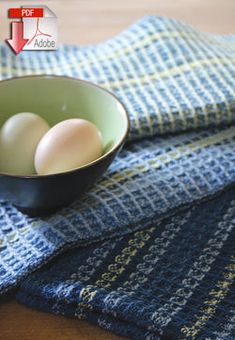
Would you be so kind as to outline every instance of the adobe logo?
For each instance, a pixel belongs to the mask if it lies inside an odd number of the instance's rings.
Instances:
[[[11,22],[11,29],[12,35],[11,39],[7,39],[6,41],[15,53],[18,54],[23,50],[57,50],[58,35],[57,18],[55,14],[46,6],[23,6],[19,8],[13,8],[9,9],[9,18],[15,18],[20,20]]]

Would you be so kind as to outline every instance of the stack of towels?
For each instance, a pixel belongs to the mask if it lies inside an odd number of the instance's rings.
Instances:
[[[131,123],[131,130],[128,143],[106,173],[98,182],[81,200],[46,218],[31,218],[23,214],[6,201],[0,201],[0,291],[2,295],[17,285],[16,298],[23,304],[43,311],[87,320],[119,335],[135,339],[235,339],[235,189],[233,185],[235,181],[235,38],[231,36],[218,36],[201,33],[187,25],[172,19],[157,17],[146,17],[109,41],[93,46],[80,46],[62,45],[57,52],[23,52],[16,58],[5,45],[0,45],[0,79],[35,74],[51,74],[72,76],[95,82],[115,93],[128,109]]]

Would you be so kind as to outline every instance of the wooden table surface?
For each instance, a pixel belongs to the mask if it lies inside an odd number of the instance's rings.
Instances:
[[[62,0],[18,1],[0,0],[0,41],[9,37],[9,22],[6,17],[6,12],[9,7],[17,7],[28,4],[43,4],[47,5],[55,12],[58,17],[59,23],[59,38],[60,42],[84,44],[96,43],[113,36],[144,15],[148,14],[165,15],[174,17],[185,21],[202,30],[220,34],[235,33],[235,0],[120,0],[116,1],[112,0]],[[31,310],[14,302],[14,297],[11,296],[3,299],[0,304],[0,339],[3,340],[40,340],[100,340],[114,340],[119,338],[97,327],[91,325],[86,322],[47,314]]]

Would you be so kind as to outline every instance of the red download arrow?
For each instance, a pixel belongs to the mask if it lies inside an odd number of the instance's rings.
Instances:
[[[10,46],[15,53],[18,54],[24,47],[28,41],[30,39],[24,39],[23,32],[24,28],[23,26],[23,22],[12,22],[11,25],[11,39],[7,39],[6,41]]]

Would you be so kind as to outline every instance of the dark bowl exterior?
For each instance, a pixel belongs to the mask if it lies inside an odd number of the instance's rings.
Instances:
[[[106,152],[102,157],[91,163],[75,170],[52,175],[38,176],[19,176],[8,174],[0,173],[0,198],[8,201],[15,206],[21,211],[31,216],[40,216],[47,215],[69,204],[80,197],[95,183],[97,179],[101,177],[122,147],[127,139],[130,128],[130,122],[126,108],[115,95],[99,86],[90,82],[75,78],[59,76],[54,76],[42,75],[38,76],[34,75],[0,81],[2,82],[9,82],[24,78],[48,78],[63,79],[75,81],[79,84],[82,83],[96,88],[101,90],[110,96],[112,96],[122,109],[122,113],[125,117],[126,125],[123,131],[122,137],[118,143],[114,145],[112,149]]]
[[[47,215],[69,204],[86,192],[106,170],[125,142],[120,147],[99,160],[85,167],[65,173],[48,176],[22,177],[4,175],[0,175],[0,197],[11,202],[14,205],[21,211],[31,216],[38,216]]]

